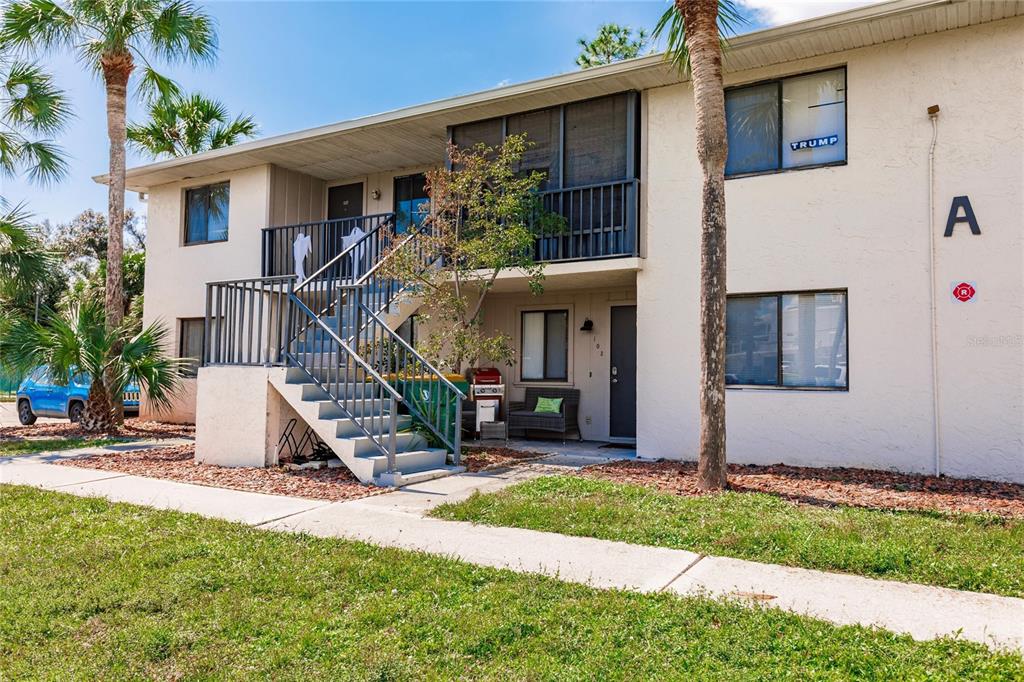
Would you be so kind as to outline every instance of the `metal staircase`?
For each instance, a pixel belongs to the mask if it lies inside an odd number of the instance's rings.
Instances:
[[[419,306],[416,289],[386,274],[385,262],[400,252],[422,270],[435,266],[441,256],[427,252],[420,226],[401,234],[395,234],[393,213],[354,219],[361,222],[346,229],[346,245],[301,283],[293,277],[272,277],[209,283],[207,294],[207,358],[209,364],[284,364],[289,370],[270,381],[275,389],[360,480],[385,485],[402,485],[460,471],[462,391],[396,333],[395,329]]]

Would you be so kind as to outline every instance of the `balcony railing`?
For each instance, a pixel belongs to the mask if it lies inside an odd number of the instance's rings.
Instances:
[[[547,191],[541,194],[544,209],[562,216],[565,220],[564,229],[557,233],[539,236],[536,242],[534,258],[542,262],[596,259],[638,255],[638,181],[634,179]]]
[[[598,259],[638,255],[638,180],[632,179],[541,192],[543,209],[565,217],[563,230],[540,235],[535,242],[534,259],[547,262]],[[387,213],[360,217],[264,228],[262,247],[262,276],[276,277],[294,274],[293,244],[298,233],[311,237],[312,250],[306,261],[306,273],[316,272],[348,246],[346,239],[357,227],[366,235],[385,225],[395,214]],[[339,271],[333,276],[343,279],[351,277],[351,273]],[[370,254],[371,260],[379,254]]]
[[[346,240],[357,228],[364,234],[372,232],[389,220],[393,219],[394,213],[380,214],[341,219],[311,222],[285,226],[264,228],[262,234],[262,277],[275,277],[295,274],[293,247],[298,234],[304,234],[311,238],[311,251],[305,262],[305,273],[310,274],[318,271],[348,246]],[[337,272],[336,276],[351,277],[351,272]],[[379,254],[366,254],[372,261]]]

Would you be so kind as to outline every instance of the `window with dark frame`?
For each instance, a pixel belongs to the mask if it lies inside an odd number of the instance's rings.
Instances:
[[[727,89],[725,105],[729,150],[726,165],[726,176],[731,177],[845,163],[847,154],[846,97],[846,67],[832,69]]]
[[[198,368],[202,363],[205,338],[205,318],[180,318],[179,323],[179,344],[178,355],[184,361],[183,373],[187,376],[196,376]]]
[[[847,291],[817,291],[729,296],[727,301],[726,322],[726,385],[733,386],[804,388],[846,390],[849,382],[848,367]]]
[[[521,315],[521,380],[526,381],[568,381],[568,310],[523,311]]]
[[[529,146],[523,156],[519,171],[539,171],[546,174],[541,190],[563,189],[632,179],[639,165],[637,158],[630,159],[630,154],[638,155],[638,95],[634,92],[625,92],[548,108],[454,126],[451,130],[452,142],[461,148],[469,148],[479,143],[492,147],[501,144],[505,135],[526,133]]]
[[[396,177],[394,181],[394,211],[396,215],[396,232],[400,234],[412,227],[422,225],[429,212],[430,201],[425,187],[426,179],[424,173],[406,176]]]
[[[226,241],[228,239],[229,183],[226,182],[188,189],[185,193],[185,236],[184,243],[187,245]]]

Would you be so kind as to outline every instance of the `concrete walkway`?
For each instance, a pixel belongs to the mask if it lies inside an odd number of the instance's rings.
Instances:
[[[1024,600],[759,563],[674,550],[520,529],[492,527],[427,518],[423,515],[438,504],[462,500],[477,490],[487,493],[535,476],[596,462],[588,457],[554,455],[530,466],[501,471],[459,475],[419,484],[386,495],[338,503],[265,495],[50,464],[34,456],[0,460],[0,483],[22,484],[58,491],[187,512],[249,524],[262,529],[359,540],[379,545],[449,556],[475,564],[541,574],[597,587],[733,598],[821,618],[834,623],[876,626],[922,639],[957,636],[993,647],[1024,651]]]

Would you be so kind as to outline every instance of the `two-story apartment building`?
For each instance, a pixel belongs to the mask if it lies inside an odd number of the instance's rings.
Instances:
[[[485,328],[515,339],[519,362],[500,369],[514,400],[530,387],[579,389],[579,431],[586,440],[635,440],[640,457],[694,459],[698,442],[698,269],[700,170],[695,158],[693,93],[687,80],[656,55],[380,114],[131,169],[127,186],[149,196],[145,317],[175,326],[178,354],[206,361],[169,418],[198,420],[198,457],[228,463],[269,463],[284,418],[328,423],[329,436],[356,440],[349,457],[385,457],[388,448],[414,454],[430,449],[403,429],[394,405],[428,398],[397,368],[360,356],[361,340],[410,341],[417,300],[371,274],[378,255],[415,232],[427,201],[422,172],[444,163],[446,144],[499,143],[505,134],[525,132],[533,144],[523,165],[545,172],[544,203],[567,218],[565,233],[537,238],[536,257],[548,261],[544,295],[532,296],[519,273],[504,274],[486,303]],[[734,38],[726,55],[728,275],[728,457],[734,462],[878,468],[1024,481],[1024,3],[959,0],[897,0]],[[434,420],[442,451],[458,448],[452,421],[453,388],[411,411]],[[301,234],[311,240],[304,286],[295,281],[294,239]],[[406,471],[439,466],[410,456]]]

